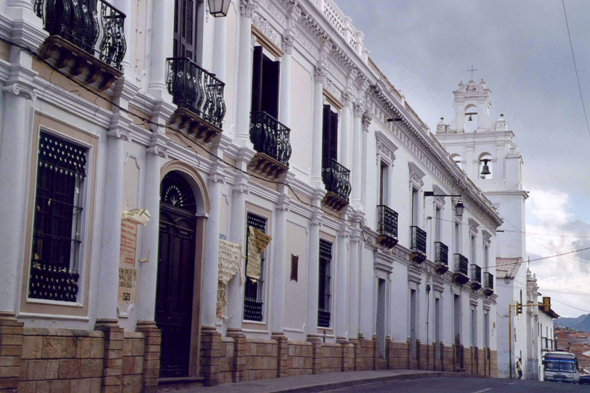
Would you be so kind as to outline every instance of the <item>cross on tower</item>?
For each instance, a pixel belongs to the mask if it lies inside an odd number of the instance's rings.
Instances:
[[[471,69],[466,70],[469,72],[471,72],[471,78],[469,79],[473,80],[473,73],[474,71],[478,71],[476,68],[475,70],[473,65],[471,65]]]

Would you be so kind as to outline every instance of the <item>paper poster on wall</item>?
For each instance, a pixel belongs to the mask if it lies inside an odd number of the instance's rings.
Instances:
[[[261,257],[258,251],[257,242],[255,235],[254,229],[253,227],[249,227],[248,243],[247,258],[248,256],[246,272],[246,276],[254,280],[260,279],[261,273]]]
[[[217,317],[219,318],[223,318],[223,312],[225,307],[228,303],[226,301],[226,284],[220,281],[218,283],[217,305]]]
[[[271,236],[268,235],[262,231],[258,229],[254,228],[254,232],[255,234],[258,253],[263,253],[266,248],[272,239]]]
[[[242,253],[240,244],[233,243],[223,240],[219,240],[219,266],[218,273],[220,282],[227,283],[238,273],[240,265]]]
[[[136,303],[137,279],[137,269],[135,269],[137,238],[137,224],[127,220],[122,220],[121,225],[121,238],[120,253],[119,274],[118,297],[118,305],[120,317],[127,317],[130,310],[130,306]]]

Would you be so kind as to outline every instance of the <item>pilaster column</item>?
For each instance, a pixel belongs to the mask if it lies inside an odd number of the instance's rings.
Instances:
[[[362,148],[353,149],[352,176],[352,189],[351,204],[358,210],[362,210],[361,200],[362,194],[362,170],[363,164],[362,159],[363,153]],[[364,105],[361,101],[354,104],[353,113],[354,113],[353,128],[353,146],[362,147],[363,134],[362,127],[362,115],[364,111]]]
[[[287,193],[286,186],[281,184],[282,193],[279,197],[279,201],[276,208],[275,221],[275,238],[273,239],[274,245],[271,290],[271,331],[273,336],[283,335],[283,327],[285,300],[285,274],[287,258],[286,254],[287,238],[287,214],[290,208],[290,198]]]
[[[350,92],[345,92],[343,96],[344,106],[342,109],[341,124],[341,149],[339,157],[341,163],[345,168],[350,168],[350,148],[351,110],[352,105],[353,107],[352,97]]]
[[[160,196],[161,178],[161,169],[164,159],[169,155],[166,144],[168,139],[164,134],[157,131],[152,133],[151,142],[147,150],[146,158],[144,206],[149,212],[151,216],[149,223],[142,229],[141,257],[148,260],[140,265],[138,291],[138,321],[151,322],[155,321],[155,310],[159,253]]]
[[[360,293],[359,289],[360,283],[359,278],[360,268],[359,270],[360,258],[360,248],[362,241],[360,226],[360,221],[354,221],[350,239],[350,269],[348,294],[349,296],[349,337],[356,339],[359,335],[359,301]]]
[[[249,192],[249,176],[243,173],[239,173],[233,188],[232,197],[232,207],[230,237],[230,242],[242,245],[242,253],[244,254],[246,250],[245,236],[246,226],[246,196]],[[240,276],[236,275],[228,282],[228,334],[237,335],[241,334],[241,329],[243,316],[244,294],[245,287]],[[253,150],[242,148],[239,153],[236,165],[243,170],[246,170],[248,162],[250,161],[254,154]],[[240,262],[241,264],[241,272],[245,275],[245,261],[243,257]]]
[[[208,180],[208,188],[210,204],[210,210],[207,221],[207,226],[205,244],[205,258],[203,270],[202,326],[215,328],[216,324],[218,280],[219,246],[220,217],[221,203],[221,184],[225,183],[224,166],[220,161],[215,161]]]
[[[2,88],[4,99],[4,105],[2,141],[0,145],[0,172],[0,233],[0,264],[3,268],[0,277],[0,312],[15,314],[17,298],[20,294],[20,273],[22,264],[31,262],[22,260],[21,250],[23,242],[22,234],[23,230],[22,224],[25,213],[25,203],[27,199],[25,195],[25,180],[29,179],[26,149],[29,139],[29,133],[27,129],[27,100],[36,100],[36,94],[32,89],[20,84],[13,84]],[[35,150],[32,154],[37,154]]]
[[[283,36],[283,46],[284,54],[281,59],[280,86],[280,98],[279,121],[288,127],[290,126],[291,88],[291,57],[294,45],[294,37],[290,31]]]
[[[314,206],[310,225],[309,244],[309,253],[307,275],[307,310],[306,327],[308,340],[314,340],[319,337],[317,332],[318,328],[319,290],[319,256],[320,226],[322,225],[323,213],[320,206],[322,198],[318,194],[314,198]]]
[[[126,15],[124,22],[124,33],[127,46],[127,49],[121,64],[125,74],[133,76],[133,82],[135,82],[135,74],[132,67],[130,60],[130,52],[133,46],[131,44],[131,16],[133,12],[132,9],[132,0],[114,0],[114,6],[120,11]],[[138,51],[138,55],[144,55],[144,51]],[[100,3],[98,3],[98,8],[100,11]]]
[[[241,0],[240,9],[241,10],[239,51],[238,81],[236,102],[240,103],[237,108],[236,129],[236,143],[241,146],[246,146],[251,147],[250,136],[249,138],[252,86],[252,37],[251,33],[252,23],[252,18],[258,6],[257,0]]]
[[[117,112],[113,117],[111,128],[107,134],[107,156],[105,190],[103,204],[103,218],[101,252],[99,279],[99,286],[101,293],[98,301],[97,320],[117,320],[117,300],[119,271],[121,228],[121,214],[123,209],[124,153],[124,139],[130,140],[128,128],[130,120]]]
[[[366,207],[367,203],[366,193],[367,191],[367,185],[366,181],[367,177],[367,161],[366,157],[367,147],[367,142],[370,123],[372,118],[370,112],[365,110],[362,116],[362,148],[361,153],[362,155],[361,160],[362,164],[361,181],[361,205]]]
[[[322,161],[323,111],[323,85],[326,76],[326,72],[323,64],[321,63],[315,67],[315,78],[313,102],[314,109],[313,114],[312,152],[311,178],[313,186],[317,187],[324,188],[321,175],[322,169]]]
[[[336,271],[336,317],[335,332],[337,341],[343,342],[347,341],[347,327],[348,323],[347,318],[348,305],[347,296],[347,292],[348,284],[347,280],[348,262],[347,243],[350,233],[349,224],[343,221],[338,234],[338,249]]]
[[[167,90],[166,81],[167,63],[165,58],[172,57],[172,38],[171,33],[173,20],[169,16],[168,10],[169,0],[152,0],[152,7],[151,45],[150,62],[150,69],[148,91],[151,95],[171,101],[171,98]]]
[[[227,63],[226,61],[227,45],[227,17],[220,17],[215,19],[214,41],[213,56],[213,68],[212,72],[215,73],[216,77],[225,83]]]

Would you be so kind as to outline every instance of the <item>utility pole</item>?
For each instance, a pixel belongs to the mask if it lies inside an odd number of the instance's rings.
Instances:
[[[510,379],[514,378],[513,377],[512,362],[512,328],[511,317],[513,305],[509,304],[509,311],[508,315],[509,321],[509,365]]]
[[[513,376],[513,370],[512,347],[512,325],[511,318],[512,310],[515,309],[515,316],[523,313],[522,307],[543,307],[543,310],[547,312],[550,310],[551,304],[549,297],[543,297],[543,303],[534,304],[530,303],[526,305],[520,304],[517,300],[514,305],[509,303],[509,311],[508,315],[509,321],[509,360],[510,380]]]

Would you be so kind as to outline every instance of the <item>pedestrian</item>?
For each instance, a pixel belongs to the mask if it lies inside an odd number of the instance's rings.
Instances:
[[[522,379],[522,365],[521,358],[519,358],[516,363],[516,369],[518,373],[518,379]]]

